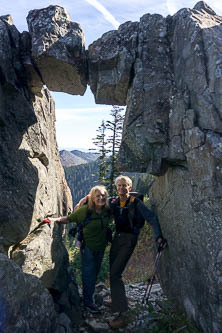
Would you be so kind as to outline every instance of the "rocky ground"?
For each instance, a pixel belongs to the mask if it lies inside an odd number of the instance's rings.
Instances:
[[[110,333],[114,331],[131,333],[138,332],[144,332],[152,327],[157,318],[158,311],[160,310],[160,305],[165,297],[163,293],[159,283],[155,283],[152,288],[151,293],[149,299],[149,307],[145,301],[143,305],[143,300],[146,290],[146,286],[144,283],[132,284],[126,286],[127,296],[130,302],[129,305],[128,318],[129,316],[129,322],[127,326],[118,330],[114,330],[109,327],[108,322],[113,319],[117,315],[112,313],[109,307],[103,305],[104,300],[110,299],[110,291],[104,284],[99,283],[96,288],[95,303],[100,307],[101,313],[99,314],[95,314],[83,313],[83,317],[79,332],[83,333],[104,332]],[[149,310],[152,308],[152,311]]]

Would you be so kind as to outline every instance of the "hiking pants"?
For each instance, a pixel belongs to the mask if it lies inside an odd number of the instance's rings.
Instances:
[[[138,236],[134,234],[130,233],[116,233],[113,240],[111,247],[110,254],[110,284],[112,304],[112,312],[125,312],[128,308],[127,300],[125,292],[125,288],[124,284],[122,280],[122,274],[126,266],[128,261],[130,258],[137,243]]]
[[[83,302],[84,306],[92,305],[94,303],[93,300],[93,294],[94,294],[97,277],[97,276],[99,272],[104,254],[104,251],[93,251],[86,246],[84,246],[81,250],[82,271],[82,275],[83,297]]]

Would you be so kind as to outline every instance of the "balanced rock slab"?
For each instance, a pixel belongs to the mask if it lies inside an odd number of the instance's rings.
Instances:
[[[43,84],[47,85],[48,89],[54,91],[64,92],[75,95],[83,95],[86,89],[86,75],[85,44],[83,32],[79,24],[71,21],[71,17],[65,9],[59,6],[50,6],[46,8],[38,10],[31,10],[27,17],[27,21],[32,43],[32,56],[41,77]]]
[[[137,39],[137,30],[138,22],[127,22],[119,26],[119,30],[114,30],[106,33],[100,38],[91,44],[88,49],[89,73],[89,83],[97,104],[120,105],[126,105],[126,99],[128,90],[130,83],[134,60],[135,62]]]

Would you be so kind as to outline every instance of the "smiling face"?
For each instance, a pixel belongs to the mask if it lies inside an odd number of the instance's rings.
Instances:
[[[125,199],[129,197],[129,192],[131,191],[132,187],[132,185],[131,185],[124,180],[119,180],[116,185],[116,188],[117,192],[121,199]]]
[[[95,205],[96,208],[100,208],[104,206],[106,202],[107,196],[106,192],[101,191],[97,190],[96,189],[94,196],[93,201]]]

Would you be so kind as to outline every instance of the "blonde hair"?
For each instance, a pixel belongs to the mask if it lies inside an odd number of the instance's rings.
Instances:
[[[132,180],[127,176],[122,175],[118,176],[115,180],[115,184],[116,186],[118,182],[121,181],[125,181],[128,185],[132,186]]]
[[[105,199],[109,198],[108,197],[108,193],[105,187],[106,186],[100,185],[96,185],[98,186],[94,186],[90,191],[88,201],[88,207],[90,210],[94,210],[95,209],[95,205],[94,200],[96,196],[96,191],[99,191],[100,193],[105,195]],[[106,199],[104,207],[107,208],[108,208],[108,203]]]

